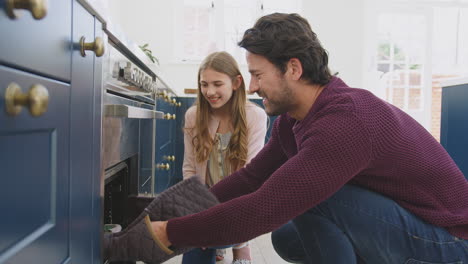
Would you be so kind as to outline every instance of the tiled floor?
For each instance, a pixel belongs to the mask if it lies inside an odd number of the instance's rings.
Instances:
[[[278,264],[287,263],[278,256],[274,250],[272,246],[270,238],[270,234],[269,233],[256,238],[251,241],[250,248],[251,246],[251,255],[253,259],[253,264]],[[218,264],[231,264],[232,260],[232,250],[227,249],[225,259],[222,261],[216,263]],[[164,263],[168,264],[180,264],[182,257],[178,256]]]

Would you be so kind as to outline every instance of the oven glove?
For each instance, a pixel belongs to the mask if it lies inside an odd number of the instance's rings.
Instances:
[[[161,263],[177,255],[187,252],[191,248],[172,250],[162,244],[156,236],[151,226],[151,219],[147,216],[122,235],[116,236],[119,233],[106,233],[104,236],[104,258],[111,263],[114,261],[142,261],[148,264],[152,264]]]
[[[159,246],[156,237],[152,236],[153,232],[150,226],[150,221],[165,221],[174,218],[200,212],[213,206],[219,203],[214,195],[196,177],[192,177],[173,186],[157,196],[131,224],[124,230],[118,233],[104,234],[104,259],[111,261],[141,261],[152,264],[155,263],[160,263],[177,255],[187,252],[191,248],[176,249],[170,254],[170,250],[163,246]]]
[[[210,192],[206,186],[200,182],[197,176],[193,176],[174,185],[156,196],[153,200],[134,221],[127,226],[126,229],[130,228],[135,224],[139,223],[147,214],[152,221],[166,221],[173,218],[183,216],[200,212],[213,206],[219,203],[216,197]]]

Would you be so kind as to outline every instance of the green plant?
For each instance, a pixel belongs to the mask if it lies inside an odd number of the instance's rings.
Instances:
[[[159,66],[159,60],[153,55],[151,50],[148,47],[148,43],[145,44],[141,46],[138,47],[150,58],[150,59],[153,63],[157,63]]]

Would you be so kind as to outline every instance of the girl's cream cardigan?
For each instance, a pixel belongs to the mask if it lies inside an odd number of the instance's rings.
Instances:
[[[267,128],[267,116],[264,110],[258,106],[250,102],[246,104],[247,129],[248,135],[248,144],[247,163],[261,150],[264,144]],[[199,178],[201,182],[205,183],[206,181],[207,160],[201,163],[196,161],[192,140],[194,136],[191,131],[184,129],[184,150],[183,173],[183,178],[186,179],[195,175]],[[185,128],[193,128],[196,120],[196,106],[192,106],[187,111],[185,115]],[[219,125],[219,119],[211,118],[208,126],[211,137],[214,138]]]

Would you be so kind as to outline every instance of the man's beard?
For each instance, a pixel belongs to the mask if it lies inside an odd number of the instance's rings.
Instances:
[[[291,107],[293,104],[292,99],[293,101],[293,95],[291,90],[283,79],[282,80],[280,86],[279,92],[275,97],[274,99],[266,97],[268,103],[265,107],[265,112],[270,116],[275,116],[280,115],[289,111],[290,111]]]

